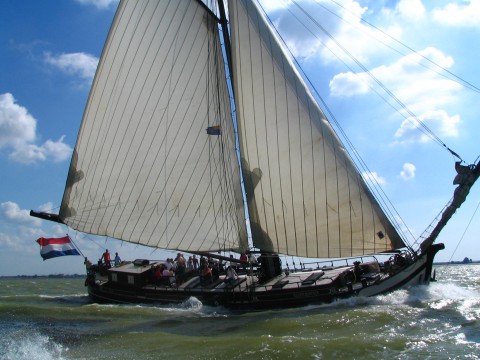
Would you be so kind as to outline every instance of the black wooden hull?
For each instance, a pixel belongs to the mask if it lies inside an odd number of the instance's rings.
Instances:
[[[180,285],[149,284],[141,286],[129,286],[111,281],[88,277],[86,283],[90,295],[95,302],[122,303],[146,303],[161,304],[182,303],[194,297],[206,305],[245,309],[263,309],[292,307],[313,304],[329,303],[336,300],[356,296],[372,296],[389,293],[397,289],[415,285],[428,284],[430,281],[434,256],[437,251],[443,248],[442,244],[432,246],[431,250],[425,254],[420,256],[394,273],[379,272],[363,274],[360,278],[352,279],[354,268],[350,266],[318,269],[298,272],[284,273],[265,282],[259,282],[257,276],[253,274],[240,275],[236,283],[231,286],[225,283],[223,275],[211,284],[201,284],[199,276],[194,276]]]

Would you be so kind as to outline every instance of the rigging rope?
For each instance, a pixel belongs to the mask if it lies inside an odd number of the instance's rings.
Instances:
[[[312,16],[312,15],[299,5],[297,1],[292,0],[292,3],[297,6],[299,10],[331,40],[361,69],[391,98],[411,117],[403,115],[397,110],[405,119],[409,120],[412,124],[431,138],[460,160],[464,160],[460,156],[448,147],[432,130],[427,127],[425,123],[421,120],[390,90],[350,52],[342,45],[315,19]],[[351,71],[356,74],[356,72],[348,66]],[[304,22],[299,22],[306,27]],[[315,37],[317,36],[311,32]],[[372,90],[374,89],[370,86],[369,86]],[[291,12],[295,17],[295,15]]]
[[[422,66],[432,71],[445,78],[455,82],[475,92],[480,92],[480,88],[479,88],[466,80],[453,73],[444,67],[438,64],[432,60],[423,55],[411,47],[390,35],[366,20],[351,11],[335,0],[329,0],[333,3],[340,7],[351,15],[355,17],[372,28],[386,36],[400,45],[404,47],[413,53],[421,57],[428,62],[440,69],[440,71],[426,67],[425,65],[418,63]],[[323,8],[327,11],[340,18],[341,20],[351,24],[334,12],[317,2],[317,5]],[[406,55],[377,39],[376,40],[380,42],[394,51],[402,55]],[[450,75],[454,77],[453,79],[440,72],[443,71]]]
[[[480,202],[479,202],[471,218],[460,239],[451,256],[449,260],[449,262],[451,261],[463,239],[467,231],[475,216],[480,206]]]

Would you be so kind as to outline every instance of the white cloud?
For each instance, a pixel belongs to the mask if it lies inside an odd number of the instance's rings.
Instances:
[[[53,224],[52,226],[52,230],[49,236],[54,237],[62,237],[66,235],[66,226],[58,224]]]
[[[93,5],[97,7],[99,9],[104,9],[108,8],[113,5],[117,6],[116,5],[118,4],[119,0],[75,0],[78,2],[83,5]]]
[[[415,115],[436,134],[443,138],[458,136],[459,115],[450,116],[445,109],[448,105],[453,104],[459,100],[459,92],[462,86],[457,83],[440,76],[437,72],[430,70],[433,65],[424,59],[427,58],[445,68],[451,67],[454,62],[453,58],[444,54],[440,50],[433,48],[427,48],[416,54],[411,54],[403,57],[391,64],[377,67],[369,71],[373,76],[388,89]],[[365,95],[371,89],[375,89],[376,83],[366,72],[355,74],[347,72],[335,75],[330,82],[330,94],[338,97],[343,96]],[[431,139],[424,133],[418,131],[418,121],[407,114],[408,119],[403,121],[400,127],[395,134],[396,142],[426,142]],[[394,104],[399,111],[404,111],[399,104]],[[377,89],[378,93],[383,93],[383,89]]]
[[[429,128],[433,133],[437,134],[441,138],[450,138],[457,137],[459,133],[458,130],[458,126],[460,122],[460,115],[455,115],[451,116],[444,110],[436,110],[432,111],[426,112],[419,116],[419,120]],[[422,128],[416,119],[408,118],[402,122],[401,126],[396,132],[394,136],[397,143],[409,143],[416,142],[425,143],[432,140],[425,132],[420,131]]]
[[[93,79],[98,63],[98,58],[92,55],[84,53],[70,53],[57,55],[55,56],[48,52],[47,51],[44,55],[46,62],[51,65],[70,75],[78,76],[90,83]]]
[[[472,0],[468,1],[464,1],[460,4],[456,3],[451,3],[447,4],[444,8],[438,8],[433,10],[433,16],[434,20],[442,24],[445,24],[455,26],[472,27],[476,27],[480,26],[480,0]]]
[[[451,100],[452,91],[459,90],[462,86],[441,76],[437,73],[438,69],[424,58],[429,59],[444,68],[448,68],[452,66],[454,62],[453,58],[444,54],[440,50],[430,47],[417,53],[408,55],[402,57],[392,64],[379,66],[370,70],[371,74],[401,99],[408,106],[418,103],[425,104],[426,98],[421,94],[428,94],[428,99],[433,99],[437,103],[445,103]],[[369,83],[373,89],[375,82],[367,73],[361,72],[354,74],[351,72],[336,74],[330,83],[330,87],[332,94],[344,96],[351,96],[365,93],[365,83]],[[339,91],[339,89],[346,89],[349,91],[343,92]],[[335,93],[331,90],[334,89]]]
[[[52,212],[53,207],[54,209],[53,203],[49,202],[44,204],[43,204],[39,206],[39,211],[48,212]]]
[[[0,149],[5,148],[10,150],[9,158],[12,160],[20,163],[29,164],[50,159],[56,162],[64,161],[70,157],[72,151],[71,147],[64,143],[64,139],[63,135],[58,141],[47,140],[44,144],[40,145],[33,144],[36,139],[36,127],[37,121],[25,108],[17,104],[12,94],[6,93],[0,95]]]
[[[9,234],[0,232],[0,246],[2,251],[6,250],[20,251],[23,255],[27,254],[34,254],[39,251],[39,247],[35,240],[41,237],[45,237],[46,235],[41,229],[37,228],[32,228],[25,226],[20,225],[16,230],[15,234]]]
[[[362,176],[368,183],[374,183],[374,184],[382,186],[386,184],[386,179],[375,172],[364,172],[363,171]]]
[[[350,72],[342,73],[338,74],[333,77],[329,84],[331,96],[343,97],[347,97],[355,95],[363,94],[367,93],[370,89],[369,82],[366,74],[355,74],[349,71]]]
[[[0,204],[0,224],[3,224],[3,228],[11,228],[5,232],[0,232],[0,250],[7,249],[15,251],[21,251],[24,253],[36,253],[38,250],[38,246],[34,241],[41,237],[56,237],[65,236],[66,232],[65,226],[58,224],[51,224],[50,229],[46,230],[41,227],[45,222],[38,218],[29,215],[29,210],[22,209],[15,202],[7,201]],[[38,210],[42,211],[53,212],[53,207],[52,203],[47,203],[40,206]]]
[[[288,8],[291,4],[291,1],[287,0],[282,1],[276,0],[260,0],[261,5],[262,7],[267,13]]]
[[[20,238],[16,236],[12,236],[8,234],[4,233],[0,233],[0,246],[3,248],[7,248],[12,249],[18,251],[23,250],[24,246]]]
[[[36,121],[28,112],[25,108],[16,104],[12,94],[8,93],[0,94],[0,149],[4,147],[11,147],[16,148],[24,144],[35,140],[36,125]]]
[[[400,173],[401,178],[405,180],[410,180],[414,178],[416,169],[415,165],[410,163],[405,163],[401,172]]]
[[[325,40],[323,45],[319,46],[317,52],[320,53],[321,57],[328,62],[335,62],[340,61],[348,63],[352,63],[351,55],[357,60],[364,64],[369,62],[370,54],[378,50],[378,46],[372,46],[373,43],[372,38],[380,39],[381,42],[387,43],[391,41],[387,36],[376,31],[362,22],[363,15],[368,11],[368,7],[363,7],[356,1],[349,0],[342,4],[341,10],[338,10],[338,15],[344,20],[340,22],[334,18],[337,27],[330,26],[327,30],[332,37]],[[342,48],[347,49],[350,55],[345,54]]]
[[[68,145],[64,143],[65,136],[61,136],[59,140],[56,141],[48,140],[41,146],[42,149],[47,156],[52,157],[55,162],[60,162],[69,159],[73,150]]]
[[[40,219],[30,216],[28,210],[22,210],[16,203],[9,201],[0,203],[0,216],[8,222],[11,223],[21,225],[27,225],[40,226],[41,224]]]
[[[396,6],[396,10],[401,16],[410,20],[414,20],[416,21],[420,20],[425,17],[426,10],[421,0],[400,0]]]
[[[376,50],[371,46],[372,42],[371,36],[382,38],[382,42],[389,42],[388,38],[362,23],[361,17],[369,8],[360,5],[358,1],[350,0],[343,1],[339,6],[327,1],[304,1],[298,6],[291,1],[262,0],[262,5],[275,25],[289,49],[297,59],[309,59],[318,62],[318,58],[327,63],[339,61],[339,57],[344,58],[340,61],[352,61],[339,49],[338,44],[347,49],[354,56],[361,61],[368,61],[366,54]],[[342,18],[345,21],[339,21],[338,17]],[[300,6],[304,11],[299,10]]]

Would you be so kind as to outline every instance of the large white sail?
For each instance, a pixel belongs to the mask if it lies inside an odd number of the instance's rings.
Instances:
[[[195,0],[149,1],[121,1],[100,60],[85,112],[70,169],[59,217],[71,227],[84,232],[109,236],[127,241],[161,248],[197,251],[239,249],[244,250],[247,245],[244,214],[229,97],[225,80],[224,63],[221,50],[217,23],[207,9]]]
[[[233,77],[244,174],[253,240],[256,247],[280,253],[309,257],[340,257],[367,254],[403,247],[403,242],[374,199],[330,125],[258,8],[255,2],[244,0],[229,1],[233,59]]]

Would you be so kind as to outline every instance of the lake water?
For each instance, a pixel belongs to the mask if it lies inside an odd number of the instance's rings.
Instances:
[[[389,295],[370,298],[356,298],[327,305],[270,311],[234,312],[226,309],[202,306],[194,297],[182,305],[169,306],[101,305],[90,302],[82,279],[34,278],[0,278],[0,359],[204,359],[474,359],[480,358],[480,265],[457,265],[453,266],[436,266],[437,282],[430,285],[395,292]]]

